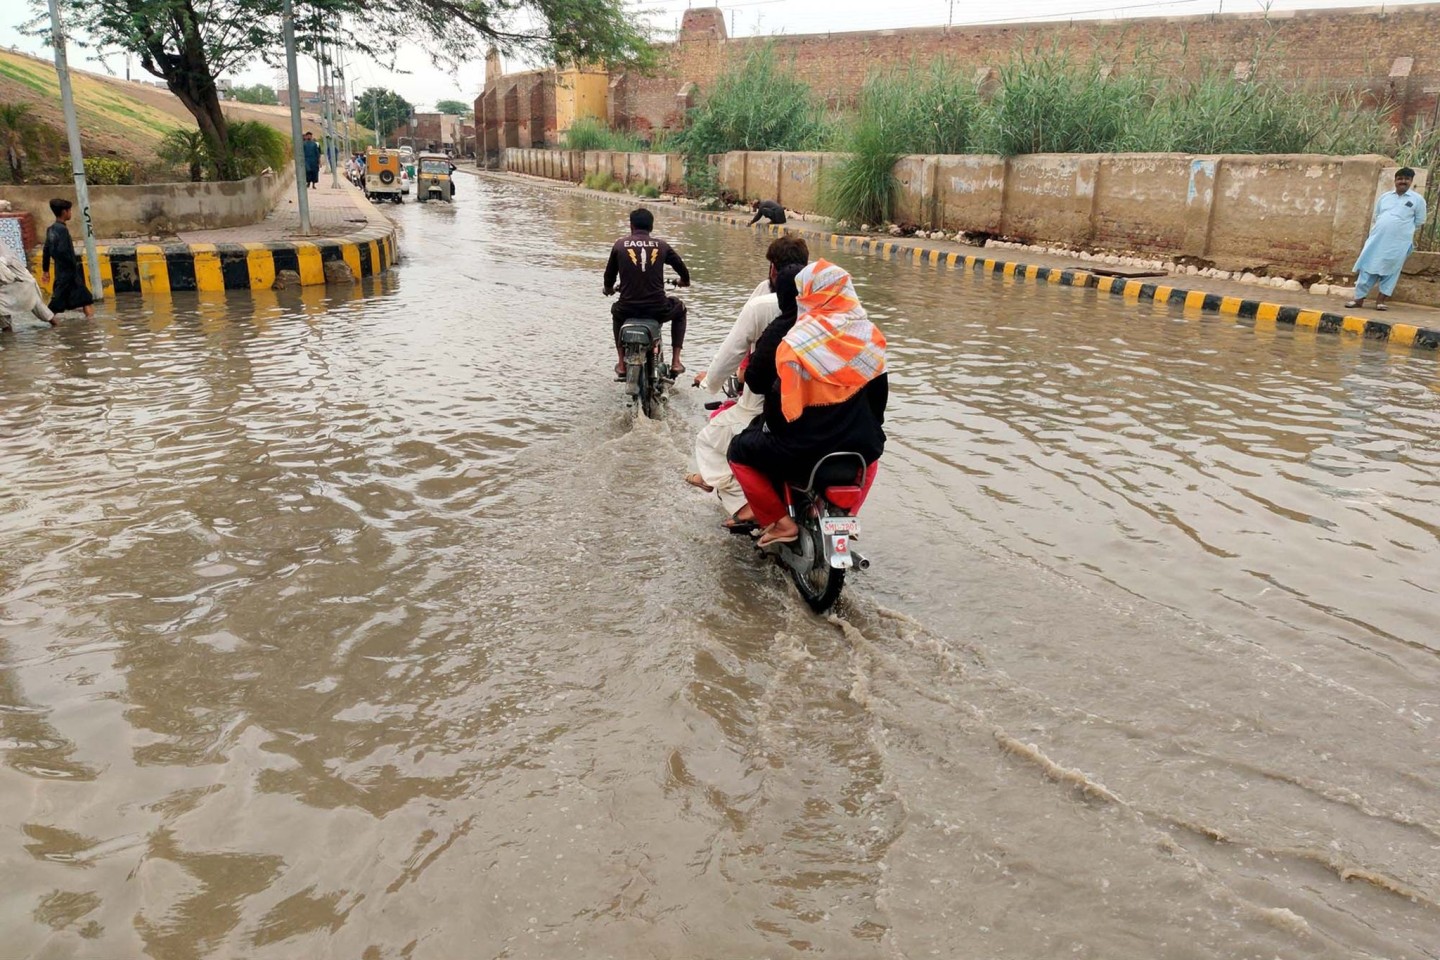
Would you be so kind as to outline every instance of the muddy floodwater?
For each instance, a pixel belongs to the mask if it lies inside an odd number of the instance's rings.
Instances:
[[[680,482],[705,398],[683,385],[663,422],[635,421],[615,384],[600,273],[626,208],[503,180],[462,179],[457,204],[398,207],[405,263],[363,288],[126,301],[97,321],[0,337],[0,956],[46,958],[1096,958],[1440,958],[1440,361],[1353,338],[1277,330],[1045,284],[1014,283],[839,253],[891,345],[890,445],[862,521],[871,570],[852,579],[834,617],[813,617],[778,570],[717,529],[718,505]],[[665,215],[658,226],[692,266],[690,366],[702,366],[763,271],[764,237]]]

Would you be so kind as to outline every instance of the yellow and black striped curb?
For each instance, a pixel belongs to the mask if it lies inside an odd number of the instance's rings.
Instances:
[[[1152,281],[1100,275],[1083,269],[1034,265],[926,247],[912,241],[837,234],[806,224],[749,224],[732,215],[677,206],[667,208],[689,218],[778,235],[793,231],[828,240],[831,249],[866,252],[888,259],[909,258],[916,262],[1036,282],[1046,282],[1095,290],[1135,302],[1152,302],[1187,307],[1253,321],[1258,327],[1270,324],[1286,325],[1329,333],[1347,333],[1401,345],[1430,350],[1440,349],[1440,330],[1259,300],[1191,290],[1172,284],[1170,276]],[[637,197],[586,190],[587,194],[612,202],[631,205],[644,202]],[[556,185],[574,186],[567,182],[527,176],[523,179]]]
[[[330,261],[346,262],[356,278],[379,275],[397,260],[396,229],[391,225],[386,228],[370,227],[350,237],[308,240],[230,243],[105,245],[98,248],[101,278],[107,292],[150,294],[187,291],[217,292],[231,290],[271,289],[279,271],[289,270],[299,274],[301,285],[320,285],[326,282],[324,267]],[[32,258],[32,270],[39,278],[40,256]]]

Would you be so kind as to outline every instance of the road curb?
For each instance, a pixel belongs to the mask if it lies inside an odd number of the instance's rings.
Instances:
[[[922,241],[839,234],[803,223],[750,225],[734,215],[667,204],[664,208],[686,217],[778,236],[790,231],[828,240],[831,249],[872,253],[883,259],[910,259],[916,262],[1021,280],[1090,288],[1134,303],[1155,302],[1254,321],[1256,330],[1271,326],[1291,326],[1325,333],[1350,334],[1403,346],[1434,351],[1440,350],[1440,329],[1307,308],[1270,301],[1217,294],[1176,285],[1173,277],[1140,280],[1101,275],[1084,269],[1047,266],[967,254],[924,246]],[[615,203],[632,205],[645,202],[640,198],[584,189],[568,182],[504,172],[502,175],[543,185],[564,186]]]
[[[149,294],[191,291],[216,292],[235,290],[271,289],[280,270],[296,271],[303,286],[325,284],[324,264],[337,261],[347,263],[356,279],[382,274],[397,260],[396,225],[388,222],[382,226],[374,223],[350,236],[286,241],[209,243],[111,244],[98,247],[101,278],[108,295],[128,293]],[[32,256],[32,272],[40,278],[40,254]]]

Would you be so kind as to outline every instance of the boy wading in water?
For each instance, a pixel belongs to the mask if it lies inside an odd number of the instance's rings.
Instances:
[[[55,279],[48,310],[56,314],[81,308],[87,318],[94,316],[94,299],[86,285],[70,234],[66,225],[73,217],[72,202],[62,199],[53,199],[48,203],[57,220],[47,231],[42,256],[42,279],[49,283],[51,262],[55,263]]]

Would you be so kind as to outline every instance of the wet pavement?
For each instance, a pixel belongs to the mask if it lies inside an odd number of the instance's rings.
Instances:
[[[1435,570],[1440,568],[1440,371],[1431,355],[1353,338],[1237,326],[1232,319],[839,251],[892,348],[891,442],[864,519],[869,571],[852,581],[834,618],[812,617],[779,571],[715,528],[720,508],[680,482],[704,397],[680,388],[664,422],[635,421],[612,380],[600,270],[625,208],[516,183],[462,179],[459,204],[399,207],[406,263],[357,287],[129,300],[99,321],[0,337],[0,748],[0,929],[17,957],[764,957],[1423,958],[1440,956],[1440,637]],[[702,364],[760,275],[765,238],[709,224],[661,219],[692,272],[690,365]]]

